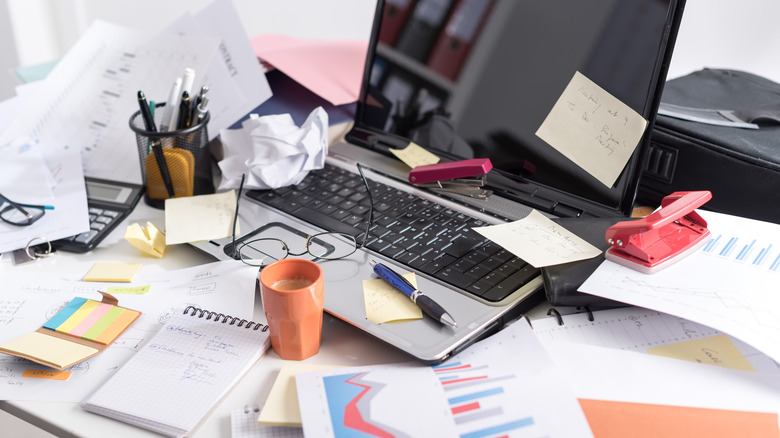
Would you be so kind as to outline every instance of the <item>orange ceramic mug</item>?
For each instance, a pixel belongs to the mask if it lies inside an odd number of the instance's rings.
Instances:
[[[313,261],[295,258],[287,258],[272,263],[264,267],[260,272],[261,298],[268,324],[272,348],[284,360],[302,360],[316,354],[319,350],[321,338],[324,297],[324,279],[322,269]]]

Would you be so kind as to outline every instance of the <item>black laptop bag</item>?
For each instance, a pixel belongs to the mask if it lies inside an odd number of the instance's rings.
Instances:
[[[657,206],[664,196],[676,191],[709,190],[714,196],[702,209],[772,222],[780,222],[780,85],[769,80],[749,73],[731,70],[705,69],[666,82],[662,98],[662,106],[667,103],[687,107],[723,110],[731,110],[738,118],[758,125],[760,129],[750,129],[720,126],[679,119],[659,114],[654,125],[649,152],[640,182],[638,204]]]

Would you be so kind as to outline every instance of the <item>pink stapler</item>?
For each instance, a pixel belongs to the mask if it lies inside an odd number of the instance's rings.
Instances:
[[[485,199],[493,192],[483,188],[486,182],[486,175],[492,168],[492,164],[489,159],[470,159],[468,160],[448,162],[419,166],[411,170],[408,178],[409,182],[417,186],[430,188],[437,191],[451,192],[476,198]]]
[[[676,192],[664,198],[659,209],[650,215],[638,220],[620,222],[608,228],[605,237],[610,247],[605,254],[605,258],[645,273],[653,273],[683,258],[694,251],[707,240],[710,233],[705,220],[694,210],[712,198],[710,191],[692,191],[690,192]]]

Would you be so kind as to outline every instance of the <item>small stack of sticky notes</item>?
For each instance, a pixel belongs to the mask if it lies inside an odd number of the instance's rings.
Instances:
[[[24,358],[60,370],[100,353],[137,320],[141,313],[137,311],[118,306],[115,298],[103,292],[104,298],[101,302],[83,298],[75,298],[39,329],[33,332],[0,345],[0,352]]]

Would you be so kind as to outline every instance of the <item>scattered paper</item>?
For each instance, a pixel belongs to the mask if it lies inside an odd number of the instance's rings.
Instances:
[[[397,321],[423,319],[422,310],[406,295],[382,279],[363,280],[364,301],[366,314],[366,319],[377,324]],[[417,288],[416,278],[414,273],[410,273],[402,275]]]
[[[260,425],[272,426],[301,427],[301,416],[295,382],[295,375],[299,373],[317,371],[338,368],[336,366],[313,364],[291,361],[285,361],[259,414],[256,418],[256,423]]]
[[[402,149],[389,149],[394,155],[406,164],[413,169],[419,166],[439,163],[440,158],[413,142],[410,142],[408,146]]]
[[[323,168],[328,149],[328,116],[322,107],[317,107],[309,115],[299,129],[289,114],[263,116],[251,115],[249,120],[245,121],[240,129],[222,130],[221,137],[225,157],[218,164],[221,170],[222,177],[217,190],[239,187],[242,175],[246,175],[244,187],[250,189],[271,189],[298,184],[307,176],[309,171]]]
[[[236,207],[236,193],[232,190],[221,193],[177,198],[169,198],[165,200],[165,211],[166,245],[170,245],[223,238],[232,236]],[[236,233],[239,233],[238,224],[236,224]]]
[[[525,218],[509,223],[483,227],[474,227],[473,230],[498,244],[518,257],[524,260],[536,268],[592,258],[601,254],[600,250],[546,217],[535,209]]]
[[[647,125],[647,121],[638,113],[611,95],[579,72],[576,73],[535,134],[608,187],[612,187],[638,145]]]
[[[152,222],[147,222],[144,229],[137,223],[130,224],[127,228],[124,236],[127,241],[146,254],[150,255],[157,258],[161,258],[165,253],[166,247],[165,236]]]
[[[265,34],[251,39],[252,46],[257,57],[265,61],[295,80],[302,85],[334,105],[341,105],[357,101],[359,96],[368,46],[366,41],[353,40],[303,39],[283,35]]]
[[[780,363],[780,295],[776,292],[780,262],[780,225],[706,211],[697,211],[708,224],[712,238],[695,252],[661,271],[648,275],[607,260],[584,282],[579,291],[679,316],[722,331],[751,345]]]
[[[84,276],[83,281],[102,282],[131,282],[143,264],[139,263],[108,262],[96,262],[87,274]]]

